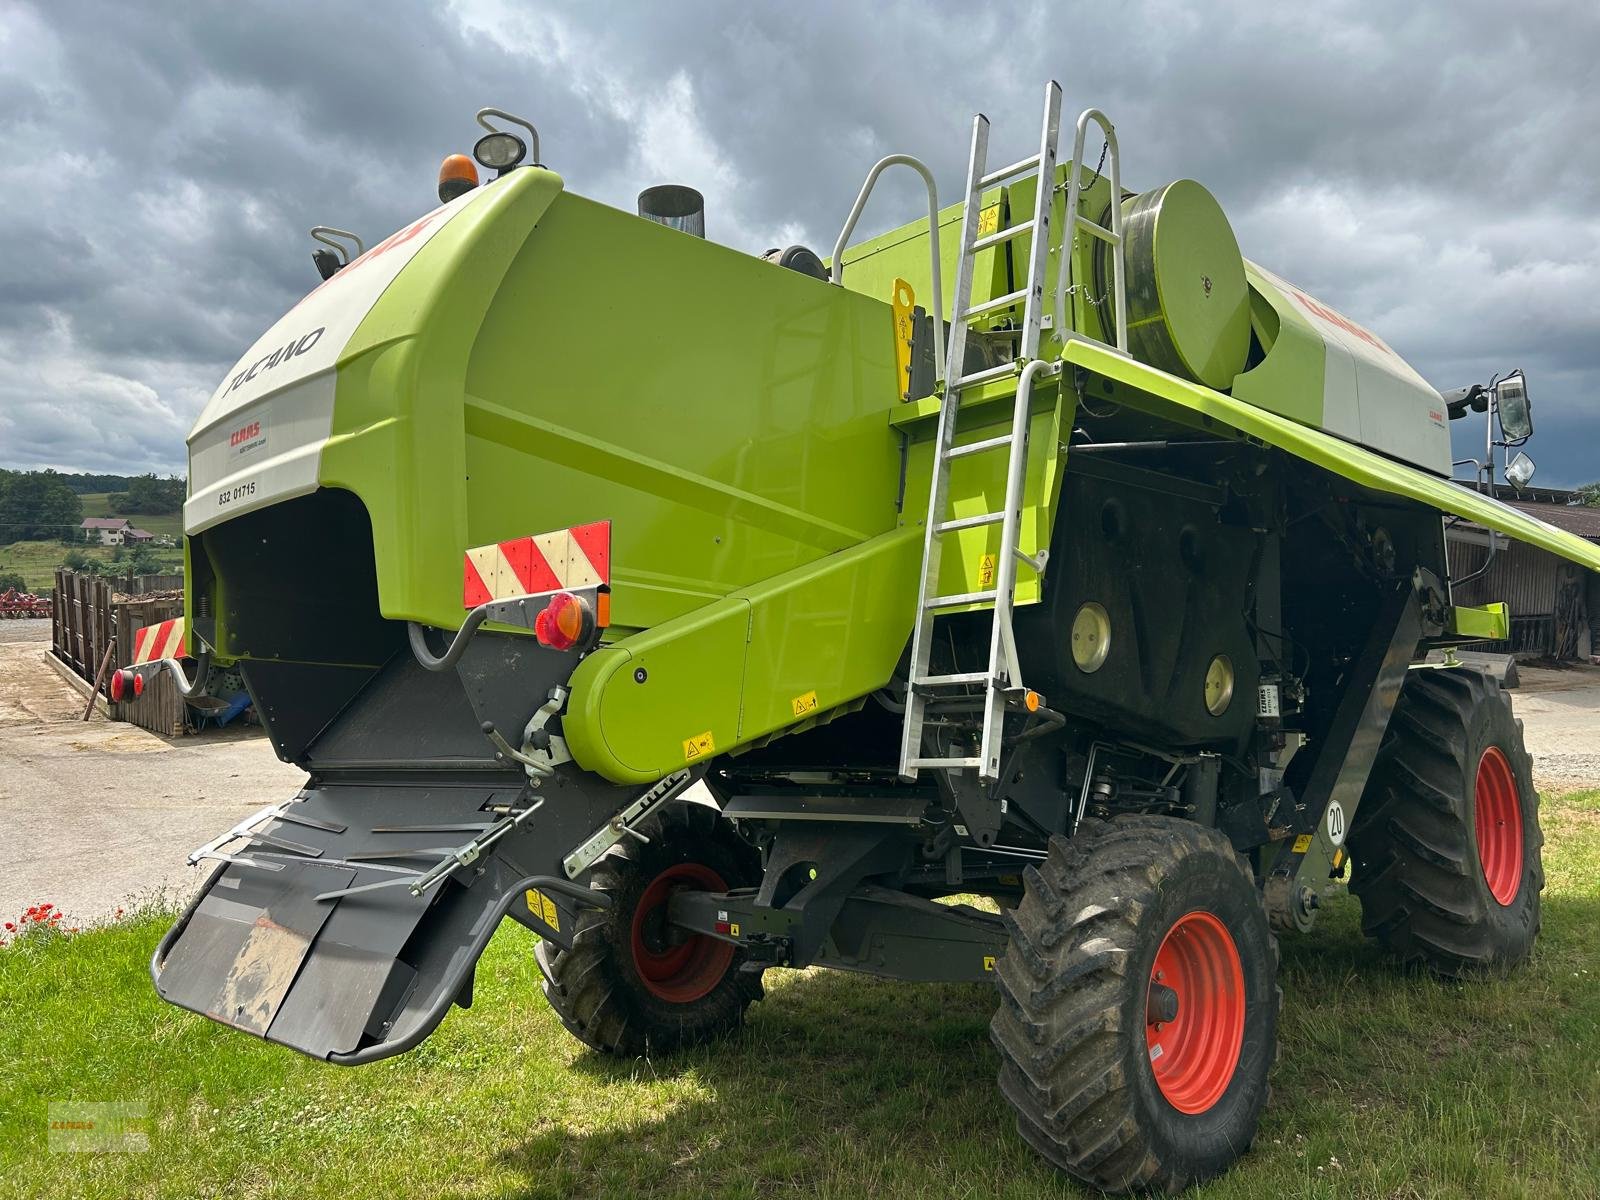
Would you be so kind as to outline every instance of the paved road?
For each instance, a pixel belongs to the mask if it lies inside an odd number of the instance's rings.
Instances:
[[[128,901],[164,889],[182,892],[195,883],[196,871],[183,865],[183,855],[249,813],[292,792],[304,778],[297,769],[279,762],[258,730],[169,739],[95,715],[82,724],[83,700],[42,661],[50,639],[48,621],[0,621],[0,919],[10,919],[31,904],[49,900],[82,921],[103,918]],[[1558,671],[1525,668],[1513,703],[1524,724],[1540,787],[1600,787],[1600,667]]]
[[[305,777],[298,769],[278,761],[258,728],[168,740],[96,713],[81,723],[84,701],[43,660],[49,645],[50,621],[0,621],[0,919],[12,920],[30,905],[48,900],[78,920],[101,919],[132,900],[166,889],[182,891],[196,882],[196,869],[183,865],[187,852],[269,802],[290,795]]]

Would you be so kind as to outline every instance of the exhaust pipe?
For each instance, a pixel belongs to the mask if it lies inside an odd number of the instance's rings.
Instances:
[[[642,217],[701,238],[705,237],[704,216],[704,197],[697,190],[686,186],[669,184],[649,187],[638,195],[638,213]]]

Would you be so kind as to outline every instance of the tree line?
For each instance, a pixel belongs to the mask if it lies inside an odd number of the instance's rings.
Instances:
[[[0,469],[0,545],[16,542],[74,538],[83,519],[81,495],[97,489],[81,486],[86,482],[120,485],[125,490],[111,491],[107,503],[111,515],[160,514],[180,512],[186,493],[186,481],[181,477],[85,475],[66,475],[52,471],[12,471]]]

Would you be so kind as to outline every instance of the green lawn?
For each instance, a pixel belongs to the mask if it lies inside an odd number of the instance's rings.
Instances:
[[[539,996],[530,933],[507,926],[480,965],[474,1009],[457,1012],[415,1053],[354,1071],[321,1065],[157,1003],[144,970],[164,920],[151,915],[73,937],[23,943],[0,953],[0,1169],[6,1196],[241,1197],[895,1196],[899,1197],[1080,1196],[1025,1150],[996,1091],[986,1028],[994,998],[981,986],[912,987],[838,975],[776,972],[746,1031],[733,1041],[678,1058],[619,1063],[594,1055],[566,1036]],[[1358,935],[1354,902],[1336,900],[1314,934],[1284,945],[1285,1022],[1272,1099],[1255,1149],[1204,1197],[1596,1197],[1600,1166],[1600,791],[1546,800],[1545,932],[1533,964],[1510,980],[1459,986],[1398,972]],[[147,1153],[48,1154],[44,1105],[49,1099],[143,1102],[151,1119]]]

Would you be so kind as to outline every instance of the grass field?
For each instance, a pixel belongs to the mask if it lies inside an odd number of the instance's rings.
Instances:
[[[457,1012],[415,1053],[354,1071],[325,1066],[157,1003],[144,969],[165,920],[149,915],[72,937],[27,941],[0,952],[0,1175],[7,1197],[380,1197],[759,1196],[1022,1197],[1082,1195],[1025,1150],[997,1093],[986,1031],[993,994],[978,986],[913,987],[839,975],[776,972],[747,1029],[733,1041],[670,1060],[617,1062],[592,1054],[566,1035],[539,996],[530,933],[512,926],[498,934],[480,966],[474,1008]],[[1196,1193],[1208,1197],[1596,1197],[1600,1181],[1600,791],[1547,800],[1544,934],[1532,965],[1509,980],[1460,986],[1400,972],[1360,937],[1353,900],[1336,900],[1313,935],[1284,943],[1282,1052],[1257,1146],[1231,1174]],[[53,1154],[46,1151],[47,1100],[140,1101],[148,1110],[147,1153]]]

